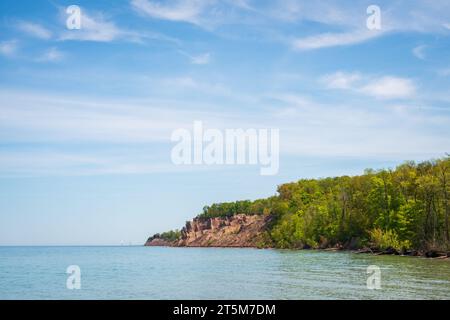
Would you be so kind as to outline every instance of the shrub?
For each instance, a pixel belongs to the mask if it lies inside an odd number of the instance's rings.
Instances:
[[[392,230],[387,230],[383,231],[381,228],[376,228],[369,232],[371,240],[372,245],[380,250],[384,250],[389,248],[393,248],[398,251],[402,251],[411,247],[411,243],[407,240],[403,241],[399,240],[399,238],[396,232]]]
[[[178,230],[170,230],[172,231],[165,232],[160,234],[159,236],[160,238],[168,241],[172,241],[179,240],[181,236],[181,232]]]

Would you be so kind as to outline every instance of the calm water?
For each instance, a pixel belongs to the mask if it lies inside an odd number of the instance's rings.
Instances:
[[[434,260],[408,257],[360,255],[342,252],[298,251],[243,249],[197,248],[117,247],[0,247],[0,299],[283,299],[450,299],[450,261]],[[374,264],[381,268],[381,290],[367,290],[366,285],[366,267]],[[70,265],[78,265],[81,269],[81,290],[68,290],[66,286],[66,268]]]

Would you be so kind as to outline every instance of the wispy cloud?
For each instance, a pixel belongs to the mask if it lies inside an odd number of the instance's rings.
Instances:
[[[106,102],[92,103],[84,99],[77,99],[73,97],[60,97],[52,95],[48,96],[30,93],[23,94],[15,92],[11,93],[0,91],[0,97],[5,102],[1,107],[0,123],[15,132],[14,136],[8,138],[19,141],[59,141],[124,142],[139,143],[169,139],[168,128],[180,126],[180,119],[174,111],[169,114],[159,107],[151,107],[144,105],[127,105],[110,101]],[[35,133],[29,135],[30,131]]]
[[[185,56],[189,59],[192,64],[201,65],[205,65],[210,63],[211,58],[211,54],[208,52],[196,55],[194,55],[190,54],[183,50],[178,50],[179,53]]]
[[[412,79],[392,76],[386,76],[378,77],[363,75],[360,73],[347,73],[339,71],[333,74],[323,76],[320,80],[327,88],[334,89],[350,90],[360,94],[371,96],[378,99],[404,99],[413,97],[416,93],[416,85]]]
[[[358,27],[363,20],[358,15],[359,12],[365,12],[364,4],[356,4],[348,5],[344,2],[330,1],[307,1],[285,0],[274,0],[268,2],[269,6],[260,11],[270,18],[287,22],[309,21],[331,26],[347,26]]]
[[[29,35],[34,37],[47,40],[51,38],[52,36],[52,32],[43,26],[39,24],[31,22],[25,21],[19,21],[17,24],[17,28],[23,32],[24,32]]]
[[[325,33],[306,37],[302,38],[294,39],[292,43],[294,48],[300,50],[309,50],[340,46],[345,46],[352,45],[364,42],[373,39],[383,34],[379,31],[365,30],[350,32],[340,33]]]
[[[201,65],[209,64],[210,63],[210,59],[211,57],[210,53],[203,53],[205,54],[195,55],[197,56],[192,56],[191,59],[192,64],[196,64]]]
[[[450,124],[449,114],[435,115],[430,110],[408,105],[401,106],[385,103],[375,102],[376,108],[367,107],[372,104],[368,101],[366,106],[356,105],[349,103],[328,105],[304,96],[293,94],[283,94],[273,96],[285,106],[278,107],[272,117],[272,123],[276,124],[283,120],[283,125],[281,146],[282,154],[317,156],[352,156],[369,155],[374,158],[387,156],[391,159],[398,159],[402,160],[419,155],[423,157],[433,157],[443,152],[450,141],[448,137],[428,131],[425,127],[430,126],[443,129]]]
[[[6,41],[0,42],[0,54],[5,55],[3,56],[11,57],[15,55],[18,49],[18,42],[15,40],[8,40],[10,41]]]
[[[326,75],[322,77],[321,81],[326,84],[327,87],[333,89],[350,89],[354,87],[355,83],[361,80],[361,75],[358,73],[345,73],[340,71],[333,74]]]
[[[369,16],[366,10],[368,6],[374,4],[379,6],[381,10],[381,28],[385,35],[391,32],[410,32],[433,33],[443,33],[443,27],[450,25],[450,2],[443,0],[430,1],[424,0],[417,0],[413,1],[407,0],[383,1],[374,2],[372,1],[364,1],[352,2],[336,0],[326,1],[307,1],[285,0],[273,0],[272,11],[278,13],[277,17],[288,17],[292,21],[311,21],[327,26],[344,28],[349,32],[357,30],[361,30],[366,27],[366,20]]]
[[[197,24],[199,19],[205,8],[215,2],[214,1],[208,0],[173,0],[166,3],[151,0],[132,0],[131,3],[135,10],[153,18],[175,21],[182,21]]]
[[[426,59],[426,55],[425,51],[427,47],[426,45],[421,45],[414,48],[413,48],[412,52],[414,56],[421,60],[425,60]]]
[[[235,6],[246,10],[255,11],[256,9],[249,3],[252,1],[246,0],[229,0],[230,3]]]
[[[131,0],[131,4],[135,11],[151,18],[177,22],[184,22],[193,24],[222,35],[230,35],[226,30],[217,26],[234,25],[241,25],[250,26],[254,30],[261,33],[261,38],[265,37],[272,41],[287,43],[291,47],[300,51],[315,50],[340,46],[350,46],[360,44],[380,37],[399,32],[442,33],[448,23],[448,4],[442,1],[437,1],[432,4],[419,0],[413,3],[403,0],[392,2],[383,2],[379,4],[381,8],[381,30],[370,30],[366,28],[367,12],[367,7],[373,3],[369,1],[363,1],[356,4],[343,1],[329,1],[325,2],[311,1],[284,0],[262,1],[236,0],[219,1],[214,0]],[[314,34],[307,34],[298,37],[290,32],[287,36],[285,27],[290,24],[294,26],[299,23],[311,23],[320,25],[321,32]]]
[[[55,47],[53,47],[47,50],[40,56],[37,59],[38,62],[56,62],[60,61],[64,58],[65,54],[61,51]]]
[[[31,146],[20,149],[0,149],[0,175],[83,175],[145,173],[178,170],[170,162],[169,157],[171,145],[170,138],[172,130],[180,128],[192,129],[192,121],[201,119],[207,127],[220,129],[231,128],[282,128],[281,155],[336,156],[389,156],[391,160],[408,158],[411,154],[436,155],[448,146],[449,136],[440,133],[448,131],[450,120],[449,114],[434,115],[429,109],[408,108],[408,104],[391,106],[388,102],[374,102],[375,108],[358,105],[320,102],[312,98],[290,93],[273,94],[270,98],[278,101],[277,108],[261,108],[257,114],[235,109],[217,112],[186,107],[184,100],[168,108],[166,103],[159,101],[134,102],[106,100],[102,98],[79,98],[22,92],[12,92],[0,91],[0,100],[5,101],[0,108],[0,142]],[[186,86],[199,86],[193,80],[180,80]],[[437,130],[428,131],[430,125]]]
[[[228,87],[221,83],[214,82],[210,82],[198,80],[190,76],[179,76],[181,77],[166,78],[158,81],[163,86],[170,89],[172,91],[176,91],[180,90],[184,91],[188,90],[210,95],[214,95],[226,97],[242,98],[239,94],[234,92]]]
[[[260,19],[264,17],[263,11],[258,8],[260,4],[247,0],[170,0],[166,1],[162,0],[131,0],[131,4],[134,10],[139,13],[150,18],[175,22],[188,23],[202,28],[210,32],[217,31],[219,26],[230,25],[238,25],[257,26],[261,23],[264,24],[267,22]],[[260,6],[264,9],[264,3]],[[222,34],[220,31],[216,34]]]
[[[180,42],[177,38],[170,37],[160,33],[149,30],[133,30],[124,28],[119,26],[111,19],[107,17],[101,12],[87,12],[87,10],[82,7],[81,25],[81,29],[65,30],[60,33],[58,39],[62,41],[66,41],[70,40],[79,41],[106,42],[119,41],[137,43],[143,43],[149,40],[155,40],[170,43],[178,47]],[[61,20],[66,17],[63,9],[60,14],[61,16]]]
[[[416,92],[416,88],[414,83],[411,79],[388,76],[385,76],[371,81],[360,89],[360,91],[366,94],[377,98],[384,99],[410,98],[414,96]]]
[[[171,102],[151,101],[113,101],[101,98],[93,99],[16,91],[0,91],[0,99],[5,102],[0,105],[0,143],[26,143],[29,147],[14,149],[0,149],[0,176],[10,175],[84,175],[144,173],[181,170],[170,162],[170,139],[172,131],[179,128],[190,128],[194,120],[201,119],[213,128],[224,126],[224,122],[237,125],[239,117],[232,113],[226,114],[190,108],[186,109],[186,104],[181,102],[173,108],[166,107]],[[194,83],[184,85],[199,85]]]
[[[82,10],[81,29],[68,30],[64,31],[62,35],[60,36],[60,40],[74,40],[85,41],[108,42],[116,40],[125,36],[127,33],[116,26],[114,22],[106,20],[102,14],[96,14],[92,16],[85,11],[87,10]]]

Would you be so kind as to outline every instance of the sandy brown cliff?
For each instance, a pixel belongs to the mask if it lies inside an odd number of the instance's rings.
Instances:
[[[246,215],[241,214],[230,217],[218,218],[197,218],[187,222],[185,227],[181,231],[181,239],[174,241],[168,241],[161,239],[158,235],[149,238],[145,245],[148,246],[175,246],[198,247],[258,247],[262,242],[263,234],[267,227],[269,220],[268,216],[254,215]]]

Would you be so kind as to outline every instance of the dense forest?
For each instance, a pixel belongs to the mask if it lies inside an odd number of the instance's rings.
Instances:
[[[243,214],[271,215],[271,222],[265,236],[265,242],[260,245],[282,248],[300,248],[304,247],[321,248],[336,246],[359,248],[366,246],[382,249],[391,248],[401,251],[412,249],[421,250],[450,250],[449,226],[450,156],[444,158],[420,163],[407,162],[399,166],[394,170],[366,170],[363,175],[316,179],[303,179],[296,182],[279,185],[276,195],[265,199],[214,204],[205,207],[199,218],[222,217]]]

